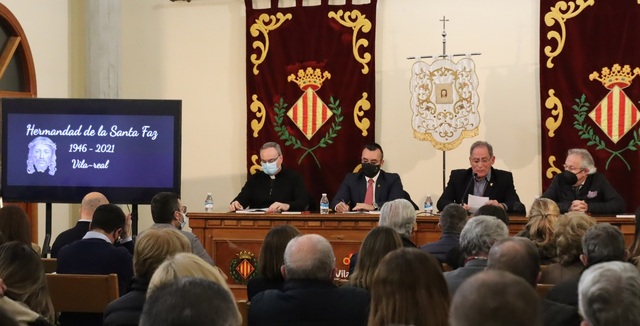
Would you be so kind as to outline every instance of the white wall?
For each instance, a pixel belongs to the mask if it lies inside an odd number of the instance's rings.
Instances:
[[[405,58],[419,54],[441,54],[441,16],[447,16],[448,53],[482,52],[481,56],[474,57],[479,81],[481,123],[479,137],[466,140],[457,149],[447,152],[447,177],[451,169],[468,167],[468,148],[473,141],[482,139],[493,143],[496,157],[495,167],[513,172],[517,190],[527,207],[541,191],[539,145],[538,27],[539,1],[476,0],[378,0],[376,68],[377,92],[376,140],[385,148],[385,170],[401,173],[405,187],[418,203],[423,201],[426,194],[431,193],[436,201],[441,191],[442,155],[427,142],[418,141],[412,137],[409,84],[412,61]],[[193,211],[201,211],[206,191],[214,193],[215,210],[223,211],[245,181],[245,29],[244,2],[239,0],[193,0],[189,3],[164,0],[122,1],[122,95],[127,98],[183,99],[183,165],[182,174],[183,202]],[[38,77],[39,97],[76,96],[79,88],[77,64],[69,64],[77,49],[74,27],[83,11],[77,11],[78,2],[22,0],[3,1],[22,22],[34,52]],[[54,212],[54,235],[74,222],[75,208],[56,204]],[[140,229],[151,224],[148,206],[141,206]],[[40,228],[44,229],[44,220],[41,216]]]

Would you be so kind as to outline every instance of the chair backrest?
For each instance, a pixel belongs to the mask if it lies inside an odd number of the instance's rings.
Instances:
[[[57,259],[55,258],[41,258],[42,263],[45,271],[45,273],[55,273],[57,268]]]
[[[119,297],[118,280],[117,274],[101,275],[69,274],[46,274],[49,291],[55,312],[79,312],[102,313],[108,304]]]
[[[51,250],[50,245],[51,238],[51,234],[46,234],[44,239],[42,248],[41,255],[42,258],[46,258],[48,254],[49,254]]]
[[[248,320],[247,322],[248,316],[248,312],[249,302],[246,300],[237,300],[236,303],[237,307],[241,314],[243,320],[242,321],[242,326],[247,326],[248,324]]]
[[[555,285],[556,284],[537,284],[536,289],[536,291],[540,298],[545,299],[548,293]]]

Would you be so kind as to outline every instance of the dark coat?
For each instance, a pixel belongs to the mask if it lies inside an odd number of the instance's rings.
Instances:
[[[491,179],[484,192],[483,196],[507,205],[507,209],[508,213],[525,214],[525,206],[521,203],[514,186],[513,176],[511,172],[496,169],[491,167]],[[437,207],[439,211],[443,210],[445,206],[451,203],[467,203],[469,193],[473,194],[472,168],[464,169],[452,170],[446,187],[442,195],[437,202]]]
[[[561,179],[561,175],[556,176],[547,190],[542,195],[542,197],[551,199],[557,203],[561,213],[566,213],[574,200],[584,200],[588,206],[588,212],[592,214],[617,214],[625,212],[625,204],[622,198],[611,185],[603,174],[598,173],[588,175],[582,187],[576,192],[573,186],[565,184]]]
[[[286,203],[290,205],[289,211],[302,211],[306,210],[308,206],[309,196],[302,177],[300,174],[292,170],[282,167],[281,171],[275,175],[273,179],[268,175],[261,171],[257,172],[249,178],[241,190],[237,197],[231,201],[238,201],[243,207],[260,208],[267,208],[275,202]]]
[[[276,289],[281,290],[284,284],[284,279],[270,280],[260,276],[257,276],[250,279],[247,284],[247,300],[251,301],[253,297],[257,294],[266,290]]]
[[[459,239],[460,235],[452,233],[444,233],[438,241],[423,245],[419,248],[431,254],[435,257],[442,263],[447,263],[447,255],[451,249],[459,246]]]
[[[127,294],[112,302],[106,307],[104,314],[103,325],[106,326],[137,326],[139,322],[141,313],[146,299],[147,290],[149,284],[149,280],[142,278],[134,277],[131,283],[130,290]]]
[[[367,183],[366,178],[362,172],[357,173],[351,173],[346,175],[337,193],[331,201],[331,208],[335,208],[342,200],[349,205],[350,209],[354,207],[358,203],[363,203],[365,198],[367,187]],[[374,201],[378,207],[382,207],[387,201],[403,198],[405,198],[405,194],[401,180],[399,175],[395,173],[390,173],[380,170],[375,186],[375,196]]]
[[[51,258],[57,258],[59,252],[61,248],[78,240],[81,240],[88,231],[89,231],[90,221],[78,221],[74,227],[64,231],[57,236],[52,246],[51,251]]]

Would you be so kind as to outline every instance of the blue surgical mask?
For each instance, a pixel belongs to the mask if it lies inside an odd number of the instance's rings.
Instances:
[[[266,163],[262,163],[262,169],[264,173],[271,176],[276,174],[277,170],[278,170],[277,163],[278,162],[273,162],[269,163],[265,162]]]

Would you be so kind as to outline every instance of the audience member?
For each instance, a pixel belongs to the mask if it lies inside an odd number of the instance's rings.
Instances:
[[[354,273],[350,275],[348,284],[354,286],[362,288],[369,291],[371,286],[374,275],[383,257],[393,250],[403,247],[399,234],[391,228],[383,226],[378,226],[370,231],[362,242],[359,253],[359,258]]]
[[[599,264],[585,271],[579,281],[579,309],[585,320],[585,325],[596,326],[621,325],[640,325],[640,272],[630,264],[623,262],[613,261]]]
[[[611,185],[603,174],[597,173],[593,158],[589,152],[584,149],[575,148],[569,150],[564,165],[564,172],[559,174],[555,177],[547,190],[543,193],[542,197],[551,199],[557,203],[562,213],[570,211],[587,212],[594,214],[618,214],[624,212],[625,208],[625,204],[622,198]]]
[[[229,208],[231,211],[240,210],[250,207],[253,208],[267,208],[267,212],[286,211],[301,211],[306,210],[309,204],[309,196],[304,183],[302,176],[296,172],[282,166],[283,160],[283,155],[279,144],[272,142],[267,142],[260,149],[259,153],[262,169],[251,176],[247,181],[236,198],[230,204]]]
[[[424,326],[429,325],[448,325],[448,317],[450,298],[447,286],[442,274],[440,264],[433,256],[415,248],[400,248],[389,253],[382,259],[373,279],[371,287],[371,303],[368,326],[405,325]]]
[[[182,229],[186,223],[186,212],[178,194],[167,192],[162,192],[155,195],[151,201],[151,213],[154,223],[150,228],[177,228],[190,241],[192,253],[196,255],[212,265],[214,265],[213,259],[211,258],[202,245],[200,241],[193,233],[182,230]]]
[[[455,270],[443,273],[451,295],[454,295],[459,286],[467,279],[471,276],[484,270],[487,262],[487,256],[491,247],[496,241],[509,236],[507,227],[503,222],[492,216],[477,216],[472,218],[467,222],[460,235],[460,250],[465,256],[465,262],[464,266]]]
[[[508,227],[510,224],[510,222],[508,214],[505,209],[501,206],[493,205],[489,204],[485,204],[477,209],[473,216],[485,215],[486,216],[493,216],[504,222]]]
[[[593,226],[586,232],[582,239],[583,253],[580,258],[586,270],[595,265],[603,262],[612,261],[625,261],[629,258],[626,250],[624,237],[620,229],[607,223],[601,223]],[[578,301],[578,285],[580,277],[576,277],[559,283],[549,291],[547,298],[554,301],[570,305],[577,307]]]
[[[494,325],[507,326],[537,326],[542,325],[540,299],[530,284],[519,277],[505,271],[495,270],[490,270],[474,275],[462,284],[452,299],[450,315],[450,326]]]
[[[185,277],[163,284],[154,290],[149,296],[143,310],[139,326],[172,326],[195,325],[220,326],[231,326],[240,325],[241,321],[238,316],[235,302],[229,291],[218,283],[207,279],[192,277]]]
[[[43,265],[39,256],[32,250],[31,246],[15,241],[3,244],[0,248],[0,278],[6,285],[4,292],[4,296],[17,303],[22,303],[32,311],[42,316],[52,325],[55,321],[55,315],[53,306],[50,298]],[[5,307],[13,306],[12,302],[5,302],[1,305]],[[13,315],[16,317],[22,320],[26,316],[20,315]],[[27,316],[31,314],[26,312]]]
[[[462,205],[465,209],[469,210],[468,201],[468,195],[480,196],[489,198],[487,204],[503,206],[507,212],[524,214],[525,210],[524,205],[521,203],[514,186],[513,176],[511,172],[496,169],[491,166],[496,162],[492,147],[488,142],[482,141],[477,141],[471,144],[469,162],[472,168],[464,169],[452,170],[446,188],[437,203],[438,210],[443,210],[445,206],[451,203],[457,203]]]
[[[57,258],[61,248],[78,240],[81,240],[89,230],[89,226],[93,218],[93,214],[98,206],[109,203],[108,199],[102,194],[98,192],[90,192],[82,200],[80,210],[80,218],[74,227],[64,231],[58,235],[53,244],[51,250],[51,257]]]
[[[384,163],[384,157],[382,147],[376,143],[371,143],[364,146],[361,157],[361,161],[362,167],[358,173],[351,173],[346,175],[338,191],[331,202],[331,206],[338,213],[342,213],[350,210],[355,211],[371,211],[376,210],[381,207],[388,201],[403,198],[405,195],[402,183],[399,175],[395,173],[388,173],[381,169]]]
[[[127,294],[112,302],[105,308],[103,326],[115,326],[138,325],[141,313],[143,308],[150,279],[157,268],[166,258],[180,252],[191,252],[189,240],[176,229],[168,228],[162,229],[151,229],[147,230],[137,237],[136,242],[133,259],[134,276],[130,285],[130,290]]]
[[[94,214],[89,230],[82,239],[66,246],[61,249],[57,260],[57,273],[66,274],[98,274],[107,275],[113,273],[118,274],[119,294],[124,295],[127,291],[128,285],[133,275],[133,266],[132,255],[127,249],[113,246],[125,226],[125,215],[118,206],[111,204],[99,205]],[[74,325],[88,326],[93,325],[102,325],[103,313],[74,313],[66,312],[61,314],[60,319],[61,326]]]
[[[573,278],[578,277],[584,268],[580,258],[583,251],[582,244],[582,238],[589,228],[596,225],[596,220],[584,213],[576,212],[570,212],[559,216],[555,224],[554,237],[556,244],[557,263],[549,264],[542,272],[540,283],[547,284],[555,284]]]
[[[314,234],[309,234],[292,239],[288,244],[285,251],[282,272],[286,280],[282,290],[274,289],[261,292],[254,296],[249,307],[249,324],[255,326],[270,325],[366,325],[369,302],[369,297],[366,291],[357,287],[336,287],[332,282],[335,271],[335,257],[330,243],[324,237]]]
[[[54,324],[50,322],[42,316],[31,310],[23,304],[12,300],[5,296],[0,297],[0,325],[5,326],[53,326]]]
[[[405,199],[396,199],[387,202],[381,207],[378,225],[392,228],[400,235],[402,243],[404,247],[418,247],[410,240],[416,223],[416,212],[411,203]],[[359,254],[355,253],[350,259],[349,270],[349,274],[353,274],[356,266]]]
[[[442,263],[448,263],[446,258],[449,251],[453,248],[459,247],[459,242],[460,234],[467,221],[467,211],[460,205],[453,203],[445,207],[440,214],[438,226],[442,231],[440,239],[435,242],[423,245],[421,249],[431,254]]]
[[[0,232],[4,237],[6,242],[17,241],[29,246],[40,256],[42,250],[38,245],[32,242],[31,235],[31,230],[29,218],[21,207],[13,205],[9,205],[0,208]]]
[[[630,260],[640,271],[640,206],[635,213],[635,225],[634,238],[632,243],[628,248]]]
[[[523,279],[535,289],[537,286],[540,275],[540,262],[539,251],[530,239],[519,237],[505,238],[496,242],[492,247],[489,253],[487,266],[487,270],[500,270],[508,272]],[[546,299],[541,299],[542,315],[545,326],[549,326],[554,325],[561,326],[580,325],[581,319],[576,308],[574,307],[554,302]]]
[[[517,234],[517,236],[528,238],[535,244],[538,249],[541,262],[544,266],[556,261],[557,253],[554,235],[554,226],[560,214],[557,204],[548,198],[538,198],[533,203],[529,211],[528,221],[524,229]]]
[[[284,264],[284,251],[289,241],[301,234],[299,230],[293,226],[287,224],[274,227],[268,232],[261,246],[257,269],[257,275],[250,279],[247,285],[248,302],[258,293],[268,289],[282,289],[285,280],[281,272],[281,268]]]

